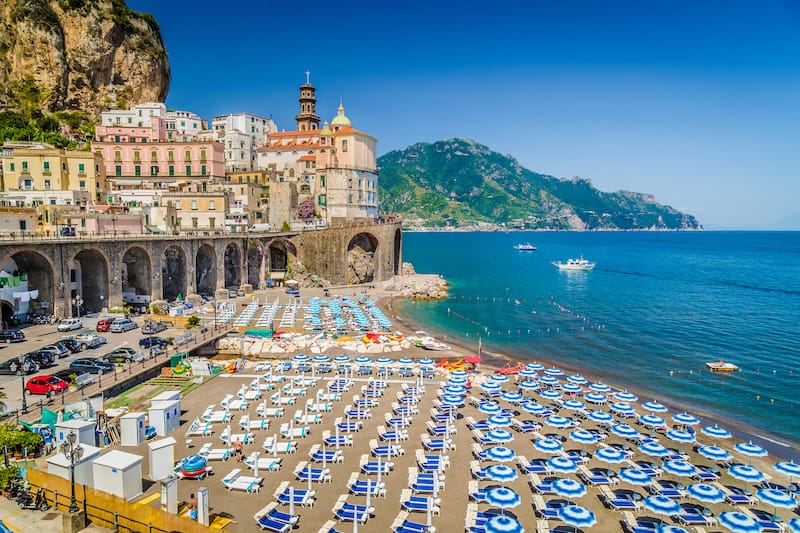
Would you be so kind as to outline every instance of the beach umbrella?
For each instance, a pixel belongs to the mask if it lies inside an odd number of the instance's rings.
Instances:
[[[521,402],[524,398],[520,393],[512,391],[506,392],[501,395],[501,399],[513,404]]]
[[[748,443],[739,443],[734,446],[734,450],[750,457],[762,457],[768,454],[767,450],[760,446],[749,441]]]
[[[565,473],[575,473],[578,469],[577,464],[567,457],[559,456],[553,456],[546,461],[547,466],[552,472]]]
[[[649,441],[642,444],[638,449],[643,453],[650,456],[658,457],[662,457],[666,455],[670,454],[669,450],[664,446],[656,442]]]
[[[728,469],[728,473],[735,478],[742,481],[756,483],[763,481],[765,477],[763,473],[751,466],[738,464],[732,466]]]
[[[688,425],[696,425],[700,423],[700,420],[696,417],[686,412],[683,412],[672,416],[672,420],[676,422],[685,426]]]
[[[613,420],[613,416],[605,411],[597,410],[593,410],[588,416],[590,420],[601,423],[605,422],[609,422]]]
[[[449,377],[447,381],[447,385],[454,386],[460,386],[465,387],[468,382],[468,378],[453,377]]]
[[[442,402],[449,406],[459,406],[464,405],[465,401],[463,396],[455,394],[447,394],[442,397]]]
[[[538,380],[540,384],[551,386],[557,385],[559,382],[558,377],[546,375],[541,377]]]
[[[584,496],[587,492],[586,487],[581,483],[575,480],[567,478],[559,478],[551,482],[551,489],[556,495],[567,498],[577,497],[578,498]]]
[[[638,400],[638,397],[634,394],[631,393],[626,390],[619,391],[613,394],[619,400],[623,402],[633,402]]]
[[[691,443],[695,441],[695,434],[682,430],[671,430],[666,432],[666,436],[672,440],[677,442],[684,443]]]
[[[528,363],[525,368],[530,369],[536,371],[542,371],[546,368],[542,364],[535,362],[531,362],[533,363]]]
[[[756,519],[737,511],[728,511],[720,513],[717,517],[719,524],[725,527],[734,533],[761,533],[763,528]]]
[[[541,391],[540,396],[543,398],[550,400],[557,400],[561,398],[563,396],[560,392],[550,389],[545,390]]]
[[[635,413],[634,408],[627,403],[623,402],[615,402],[611,403],[609,407],[611,410],[620,414],[627,415]]]
[[[454,377],[459,377],[464,378],[468,377],[469,373],[465,370],[461,369],[457,369],[450,372],[450,375]]]
[[[526,367],[519,372],[518,375],[519,376],[526,380],[537,378],[538,374],[535,370],[530,369]]]
[[[546,375],[555,376],[560,376],[564,375],[564,372],[560,369],[556,367],[552,367],[544,371]]]
[[[609,447],[607,448],[602,448],[595,450],[594,454],[594,458],[604,462],[611,463],[620,463],[624,462],[627,458],[626,454],[619,451],[614,448]]]
[[[488,393],[498,393],[501,389],[500,384],[493,381],[486,381],[480,385],[482,390]]]
[[[501,483],[512,482],[517,479],[518,475],[517,470],[504,464],[498,464],[489,466],[484,469],[484,474],[486,478],[492,481],[496,481]]]
[[[725,495],[721,490],[714,486],[704,483],[696,483],[688,486],[686,490],[688,495],[699,501],[707,503],[722,503],[725,499]]]
[[[577,385],[586,385],[588,382],[588,380],[582,376],[581,376],[577,374],[569,376],[568,376],[567,380],[572,383],[576,384]]]
[[[562,428],[571,427],[573,424],[571,420],[565,417],[558,415],[552,415],[545,418],[545,423],[553,427],[558,428]]]
[[[533,401],[529,401],[524,403],[520,406],[522,410],[526,412],[531,414],[538,415],[542,414],[547,411],[547,408]]]
[[[324,354],[320,354],[313,357],[313,362],[318,363],[330,362],[330,357]]]
[[[598,437],[593,433],[585,430],[579,429],[570,432],[569,437],[576,442],[583,444],[592,444],[598,441]]]
[[[585,404],[579,400],[570,399],[563,402],[562,407],[569,410],[577,411],[585,409]]]
[[[797,507],[798,503],[793,496],[786,492],[769,488],[761,488],[756,491],[756,495],[762,502],[777,508],[777,507],[791,509]]]
[[[508,431],[503,429],[493,429],[485,434],[486,439],[493,443],[506,443],[510,442],[514,440],[514,435]]]
[[[432,366],[436,363],[433,359],[427,358],[425,358],[418,361],[418,365],[423,366]]]
[[[611,432],[621,437],[626,438],[637,438],[640,434],[636,429],[626,424],[617,424],[611,427]]]
[[[460,385],[446,385],[442,387],[443,392],[447,394],[451,394],[462,395],[468,392],[466,388]]]
[[[375,363],[378,365],[385,366],[390,364],[394,361],[390,358],[386,357],[381,357],[377,359],[376,358]]]
[[[540,388],[539,384],[534,381],[523,381],[518,384],[519,390],[524,391],[534,391]]]
[[[661,524],[657,531],[659,533],[690,533],[688,530],[680,526],[671,525],[667,525]]]
[[[493,446],[485,450],[485,455],[486,459],[493,461],[501,462],[507,462],[511,461],[516,457],[516,453],[513,449],[503,446]]]
[[[732,457],[731,453],[724,449],[716,446],[702,446],[697,449],[699,454],[705,457],[714,461],[729,461]]]
[[[611,388],[610,386],[601,382],[596,382],[589,385],[589,388],[594,391],[604,393],[610,392]]]
[[[714,426],[707,426],[700,429],[702,433],[715,439],[726,439],[731,438],[731,434],[727,429],[722,428],[715,424]]]
[[[800,519],[798,518],[792,518],[788,523],[790,530],[796,533],[800,533]]]
[[[554,454],[562,451],[563,447],[561,443],[553,439],[547,438],[537,439],[533,444],[535,449],[544,453]]]
[[[478,407],[478,410],[483,413],[489,415],[494,415],[502,413],[502,408],[497,404],[493,402],[481,402]]]
[[[669,473],[680,476],[690,477],[696,474],[697,468],[693,465],[685,461],[675,460],[667,460],[662,465],[663,470]]]
[[[651,495],[644,498],[643,502],[644,508],[649,510],[657,514],[661,514],[671,516],[677,515],[682,512],[682,508],[678,502],[662,495]]]
[[[594,513],[583,507],[575,505],[567,505],[557,509],[557,514],[560,519],[566,523],[578,527],[590,527],[596,524],[597,521]]]
[[[516,507],[521,504],[521,497],[517,492],[504,486],[495,487],[490,487],[485,490],[485,496],[486,502],[490,505],[504,509]]]
[[[584,395],[585,401],[595,404],[601,404],[606,402],[607,400],[606,396],[598,392],[590,392]]]
[[[642,407],[647,410],[653,412],[667,412],[668,408],[662,404],[654,400],[649,402],[642,404]]]
[[[666,424],[665,420],[655,415],[643,415],[639,417],[639,422],[643,425],[653,427],[660,427]]]
[[[794,476],[800,476],[800,466],[792,461],[781,461],[775,463],[774,466],[775,470],[781,473],[788,475],[791,483]]]
[[[304,354],[297,354],[293,356],[292,360],[295,362],[305,362],[309,361],[310,357],[308,355]]]
[[[524,533],[524,529],[518,520],[512,516],[501,514],[497,514],[490,517],[483,525],[484,533]]]
[[[492,374],[489,379],[493,382],[497,384],[505,383],[509,381],[511,381],[510,380],[509,376],[501,374]]]
[[[620,470],[618,477],[623,481],[625,481],[633,485],[650,485],[653,481],[652,477],[641,470],[636,468],[626,468]]]
[[[560,386],[561,390],[569,394],[577,394],[583,391],[582,390],[582,389],[579,385],[571,383],[566,383]]]
[[[401,365],[411,365],[415,362],[414,361],[413,359],[406,357],[404,357],[397,360],[397,363]]]
[[[497,428],[502,428],[511,426],[512,421],[510,417],[502,415],[493,415],[487,418],[487,423],[491,426]]]
[[[343,354],[336,356],[332,360],[336,363],[343,363],[350,362],[351,358],[346,355]]]

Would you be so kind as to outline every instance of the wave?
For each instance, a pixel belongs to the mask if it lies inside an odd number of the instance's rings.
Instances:
[[[800,291],[771,287],[766,287],[733,281],[727,280],[715,280],[718,284],[726,286],[734,287],[770,293],[793,295],[800,295]]]

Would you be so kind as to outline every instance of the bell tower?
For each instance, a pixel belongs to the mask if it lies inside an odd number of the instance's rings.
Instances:
[[[299,102],[300,108],[300,112],[296,117],[297,131],[315,130],[319,130],[320,119],[315,112],[316,102],[315,91],[315,87],[310,84],[310,72],[306,70],[306,83],[299,88],[300,92]]]

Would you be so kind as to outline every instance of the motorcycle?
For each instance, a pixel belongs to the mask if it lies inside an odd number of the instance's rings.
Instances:
[[[11,500],[16,501],[28,490],[24,479],[20,478],[13,478],[9,483],[8,488],[9,494],[8,498]]]
[[[47,511],[50,507],[44,494],[43,488],[39,487],[35,494],[28,492],[23,494],[17,502],[20,509],[37,509],[41,511]]]

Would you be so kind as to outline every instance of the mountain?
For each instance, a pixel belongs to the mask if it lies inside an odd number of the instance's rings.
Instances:
[[[701,229],[695,217],[657,203],[651,195],[625,191],[607,193],[595,189],[589,180],[578,178],[566,180],[534,172],[523,167],[511,156],[503,155],[471,140],[450,139],[431,143],[418,143],[406,149],[389,152],[379,158],[382,211],[401,214],[411,226],[455,227],[494,224],[523,229],[566,229],[579,230],[614,229]]]
[[[146,101],[165,101],[169,87],[170,70],[166,51],[158,25],[151,15],[138,13],[126,7],[125,0],[7,0],[0,3],[0,109],[16,111],[34,119],[44,114],[62,111],[85,111],[94,116],[110,108],[123,108]]]

